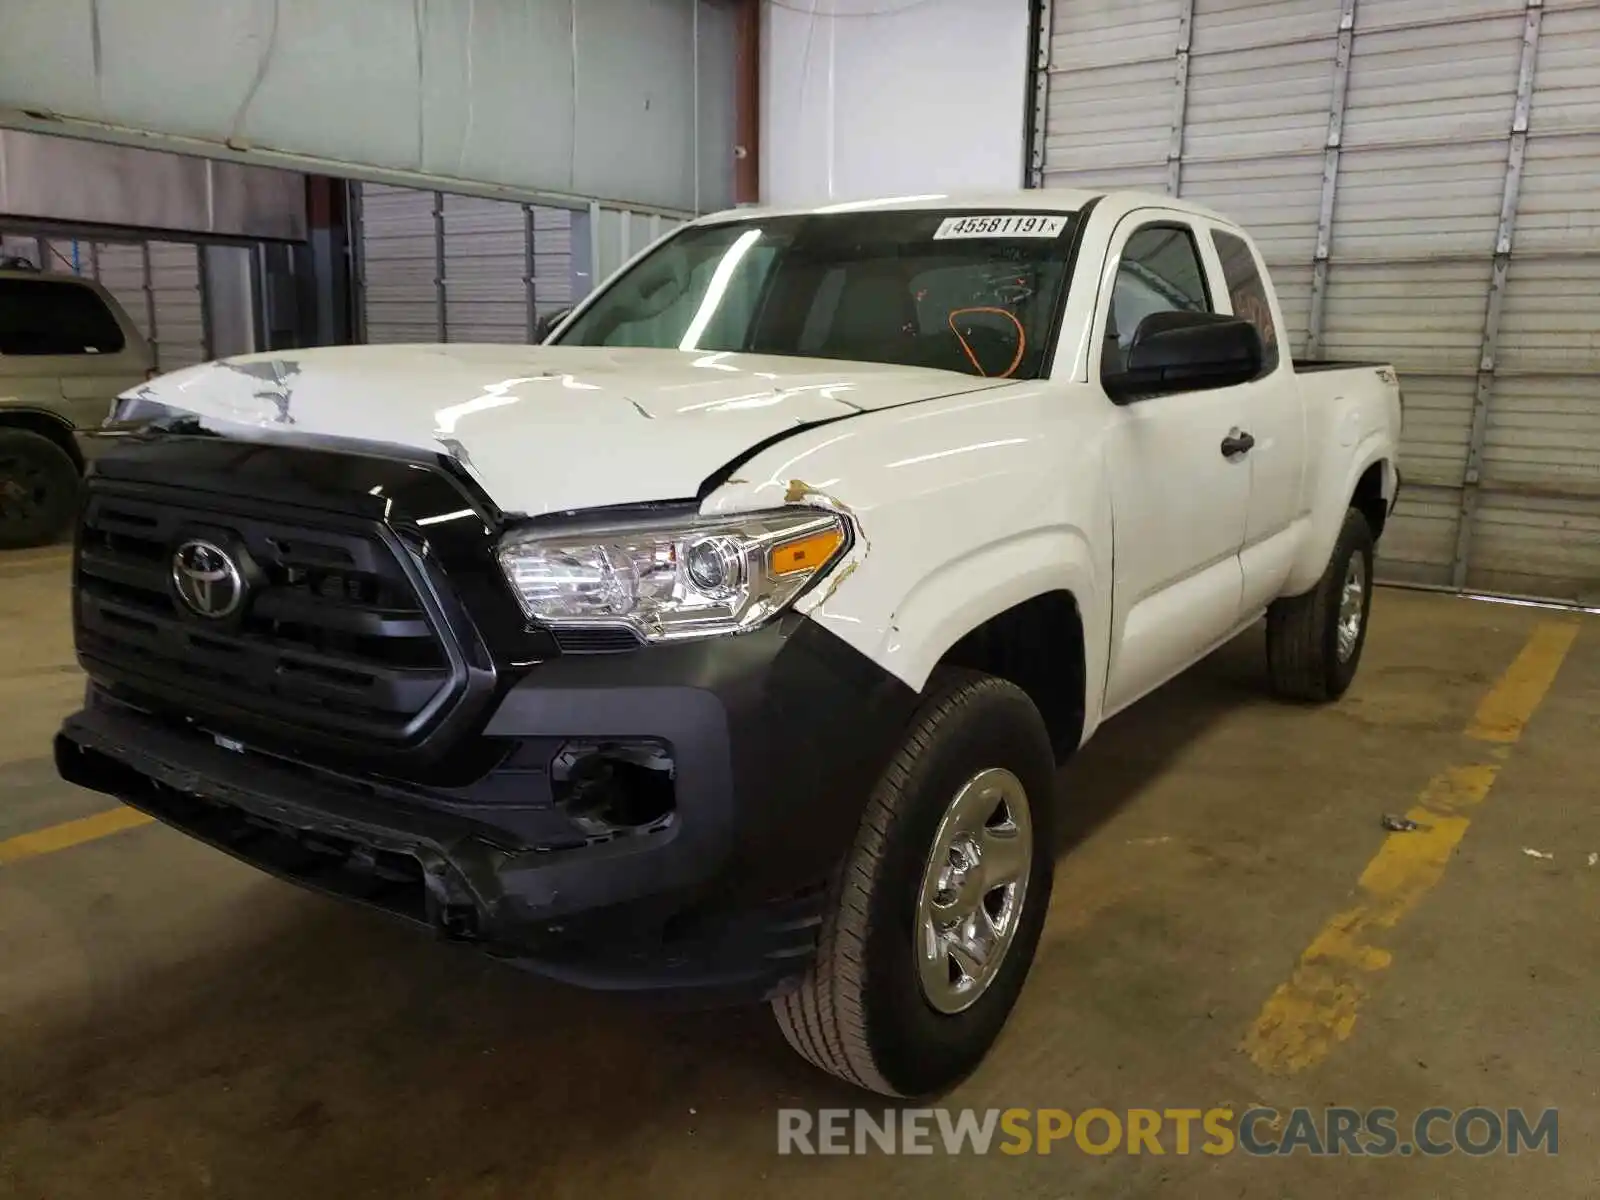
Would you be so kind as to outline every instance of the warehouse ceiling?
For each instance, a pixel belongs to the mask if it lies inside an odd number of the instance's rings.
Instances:
[[[670,211],[693,211],[728,204],[732,187],[733,17],[727,6],[691,0],[347,0],[339,4],[295,4],[279,0],[101,0],[68,5],[55,0],[8,0],[0,57],[0,125],[352,177],[526,199],[608,199]]]

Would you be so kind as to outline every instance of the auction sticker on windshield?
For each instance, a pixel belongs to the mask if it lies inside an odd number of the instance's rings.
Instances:
[[[1058,236],[1068,223],[1066,215],[1022,214],[991,214],[945,218],[933,236],[935,240],[966,238],[1052,238]]]

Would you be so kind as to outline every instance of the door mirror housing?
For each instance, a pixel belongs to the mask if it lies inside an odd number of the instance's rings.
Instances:
[[[1176,311],[1150,314],[1140,322],[1129,349],[1124,370],[1103,376],[1103,386],[1114,403],[1125,404],[1135,400],[1178,392],[1222,388],[1250,382],[1261,374],[1264,361],[1264,348],[1259,330],[1249,321],[1231,315]]]
[[[534,338],[534,344],[541,344],[546,340],[554,328],[571,313],[573,306],[570,305],[546,314],[539,318],[535,325]]]

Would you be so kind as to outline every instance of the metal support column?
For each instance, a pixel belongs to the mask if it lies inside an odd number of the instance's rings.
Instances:
[[[1053,0],[1035,0],[1033,7],[1034,19],[1031,37],[1033,45],[1032,72],[1032,95],[1029,99],[1030,110],[1027,131],[1025,187],[1043,188],[1046,142],[1053,15]]]
[[[349,205],[346,215],[347,240],[351,257],[352,297],[352,326],[355,342],[365,344],[368,339],[367,305],[368,291],[367,265],[364,244],[364,186],[359,183],[351,183],[349,193]]]
[[[255,293],[253,309],[253,343],[257,351],[276,349],[274,341],[274,324],[272,319],[273,301],[270,283],[271,269],[265,243],[257,243],[252,249],[252,283]]]
[[[1498,341],[1523,172],[1544,0],[1526,0],[1526,13],[1509,145],[1479,360],[1467,458],[1460,501],[1456,544],[1452,568],[1452,585],[1457,588],[1465,588],[1495,373]]]
[[[433,194],[433,216],[434,234],[436,325],[437,342],[448,342],[447,296],[444,211],[444,194],[435,190]]]
[[[588,256],[589,268],[588,291],[595,289],[601,281],[600,270],[601,261],[599,239],[602,226],[601,207],[598,201],[592,201],[589,206],[588,215]]]
[[[145,299],[147,334],[153,357],[153,366],[159,372],[161,368],[160,342],[157,318],[157,308],[154,290],[150,249],[148,241],[142,241],[140,245],[142,273],[142,286]]]
[[[763,6],[760,0],[741,0],[735,11],[734,47],[734,93],[733,198],[736,205],[754,205],[760,201],[760,164],[762,16]],[[695,162],[696,178],[698,182],[701,165],[697,146]],[[698,103],[699,87],[697,57],[696,78],[696,98]],[[697,187],[695,215],[699,215],[699,195]],[[695,124],[698,130],[698,106]],[[698,20],[698,3],[695,7]]]
[[[529,345],[537,342],[537,328],[539,321],[536,288],[536,220],[533,206],[524,203],[522,207],[524,243],[524,265],[523,278],[525,298],[525,339]]]
[[[197,288],[200,313],[202,352],[202,361],[210,361],[216,358],[212,298],[204,246],[198,244],[190,248],[194,254],[197,277]]]
[[[1342,0],[1330,101],[1330,114],[1325,146],[1308,321],[1306,355],[1316,358],[1322,350],[1328,271],[1343,125],[1346,110],[1357,0]]]
[[[1182,4],[1175,57],[1175,67],[1173,112],[1167,161],[1168,165],[1167,194],[1177,197],[1180,193],[1190,62],[1190,51],[1194,13],[1194,0],[1182,0]]]

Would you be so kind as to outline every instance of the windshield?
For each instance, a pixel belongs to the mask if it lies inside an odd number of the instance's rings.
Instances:
[[[982,212],[903,210],[780,217],[685,228],[613,282],[554,342],[571,345],[752,352],[931,367],[996,378],[1035,379],[1045,367],[1051,327],[1065,283],[1066,253],[1078,215],[1059,212]]]

